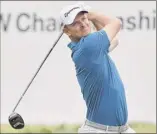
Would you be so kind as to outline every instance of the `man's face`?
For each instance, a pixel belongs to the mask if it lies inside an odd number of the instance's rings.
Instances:
[[[91,31],[91,28],[90,23],[87,17],[87,13],[84,13],[82,12],[78,14],[75,19],[73,23],[69,25],[67,25],[65,29],[65,33],[70,37],[77,39],[79,39],[84,36],[88,35]]]

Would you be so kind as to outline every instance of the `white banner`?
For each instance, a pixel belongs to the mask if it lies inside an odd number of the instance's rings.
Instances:
[[[8,117],[29,82],[61,31],[60,28],[58,19],[60,10],[66,5],[75,3],[77,1],[2,1],[1,4],[1,56],[1,96],[2,100],[1,107],[1,119],[2,123],[8,122]],[[120,44],[111,54],[111,56],[117,66],[126,88],[129,113],[129,121],[139,121],[156,122],[156,6],[155,1],[91,1],[85,1],[85,4],[89,4],[94,10],[102,12],[107,15],[118,16],[122,21],[123,25],[119,36]],[[16,111],[22,115],[26,123],[44,123],[48,124],[57,123],[72,123],[83,122],[85,118],[86,107],[84,103],[80,89],[76,79],[74,65],[71,59],[71,51],[67,48],[67,44],[70,40],[64,34],[47,60],[27,92]]]

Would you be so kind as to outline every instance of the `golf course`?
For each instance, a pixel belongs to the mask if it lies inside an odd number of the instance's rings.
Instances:
[[[77,133],[77,129],[82,125],[80,124],[63,124],[50,126],[46,125],[27,125],[23,128],[25,129],[16,130],[12,128],[9,124],[2,124],[1,127],[1,133]],[[141,123],[135,122],[137,123],[130,123],[130,126],[138,133],[156,133],[156,124],[146,123]]]

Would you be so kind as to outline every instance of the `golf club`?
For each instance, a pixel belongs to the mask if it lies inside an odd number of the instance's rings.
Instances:
[[[22,129],[25,125],[24,121],[22,117],[23,116],[21,116],[17,113],[15,111],[20,102],[30,86],[40,70],[46,60],[50,54],[51,52],[54,48],[61,37],[62,37],[63,33],[64,32],[62,32],[54,43],[52,47],[49,51],[48,53],[41,64],[33,77],[27,86],[20,98],[14,108],[11,115],[9,117],[9,122],[11,126],[15,129]]]

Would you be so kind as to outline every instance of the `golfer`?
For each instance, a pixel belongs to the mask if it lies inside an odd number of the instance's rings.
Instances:
[[[71,41],[68,45],[72,52],[71,56],[73,61],[75,65],[77,79],[81,89],[87,108],[86,119],[83,125],[78,131],[78,133],[135,133],[135,131],[131,129],[127,123],[128,117],[127,105],[124,86],[114,63],[111,58],[108,54],[117,46],[118,40],[115,38],[121,27],[121,21],[116,18],[111,18],[100,13],[95,12],[91,12],[87,10],[85,5],[81,4],[73,4],[75,5],[70,5],[62,9],[60,16],[63,26],[63,32],[69,37]],[[91,32],[91,27],[90,22],[92,22],[95,27],[97,31],[95,32]]]

